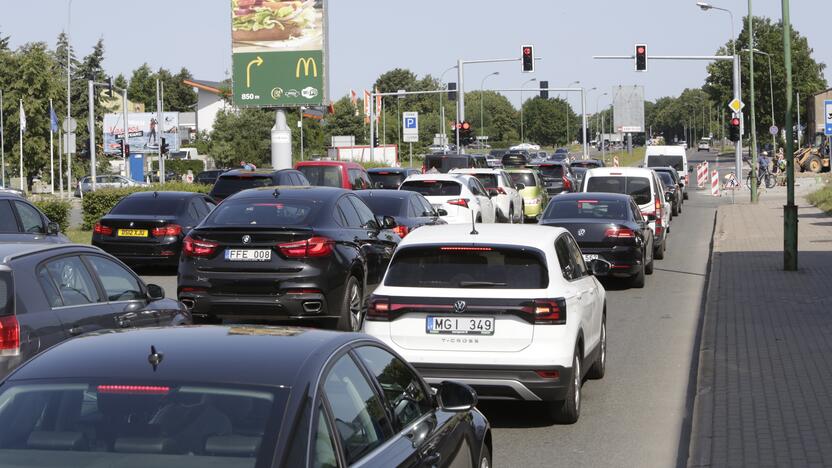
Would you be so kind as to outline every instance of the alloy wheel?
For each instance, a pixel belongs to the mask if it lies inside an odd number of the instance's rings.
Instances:
[[[350,323],[352,331],[359,331],[361,327],[362,311],[360,292],[357,284],[353,284],[350,291],[349,307],[350,319]]]

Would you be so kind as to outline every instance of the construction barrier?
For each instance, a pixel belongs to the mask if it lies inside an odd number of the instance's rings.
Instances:
[[[708,162],[704,161],[703,163],[697,165],[697,185],[699,189],[704,189],[706,184],[709,172]]]
[[[712,196],[718,197],[722,195],[720,195],[720,187],[719,174],[717,170],[713,170],[711,173],[711,192]]]

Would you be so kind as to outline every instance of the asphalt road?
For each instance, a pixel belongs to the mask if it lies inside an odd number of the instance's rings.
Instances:
[[[584,386],[581,420],[573,425],[551,425],[541,414],[537,405],[516,402],[481,402],[480,407],[492,424],[494,441],[494,467],[606,466],[639,467],[684,466],[687,456],[696,362],[695,357],[716,205],[731,202],[729,198],[715,199],[707,192],[693,189],[683,207],[683,213],[672,221],[668,252],[664,260],[657,261],[655,271],[643,289],[629,289],[624,281],[605,281],[608,292],[608,360],[606,377],[599,381],[588,381]],[[139,269],[146,282],[160,284],[170,298],[176,295],[176,271],[154,268]],[[691,151],[689,161],[692,165],[707,156]],[[714,152],[707,155],[712,166],[717,160]],[[727,169],[730,163],[723,157],[720,165]]]

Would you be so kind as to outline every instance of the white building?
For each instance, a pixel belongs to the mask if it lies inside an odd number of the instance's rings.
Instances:
[[[213,129],[216,118],[218,112],[231,108],[231,105],[223,98],[223,84],[219,82],[200,80],[183,80],[184,84],[194,87],[198,94],[198,99],[196,116],[194,124],[197,133],[204,131],[210,133]]]

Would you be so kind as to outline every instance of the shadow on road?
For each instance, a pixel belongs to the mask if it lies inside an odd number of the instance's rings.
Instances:
[[[542,403],[532,402],[508,401],[481,401],[477,406],[480,410],[487,418],[493,428],[535,428],[546,427],[554,425],[551,419],[547,418],[545,409]]]

